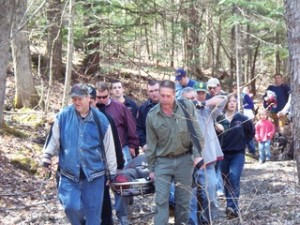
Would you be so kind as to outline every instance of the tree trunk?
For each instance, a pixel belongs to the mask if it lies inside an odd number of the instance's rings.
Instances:
[[[281,72],[281,63],[280,54],[278,49],[276,49],[275,54],[275,74],[280,74]],[[277,31],[275,35],[276,43],[278,45],[280,44],[279,35]]]
[[[1,20],[0,27],[0,61],[0,129],[4,128],[3,127],[4,121],[4,113],[3,115],[4,109],[5,93],[6,87],[6,76],[7,66],[10,59],[10,55],[9,51],[10,47],[10,34],[12,23],[15,4],[14,6],[14,1],[0,0],[0,22]]]
[[[31,108],[37,105],[39,101],[39,97],[36,90],[34,86],[33,78],[31,68],[31,62],[29,46],[27,27],[27,18],[25,14],[27,9],[27,0],[16,0],[15,2],[16,4],[15,13],[13,21],[12,32],[12,49],[14,66],[16,83],[16,89],[14,106],[17,108],[27,107]]]
[[[221,15],[218,20],[218,28],[216,32],[216,55],[215,59],[216,63],[216,68],[220,69],[222,67],[221,58],[221,49],[222,33],[222,22]]]
[[[90,26],[89,28],[86,36],[90,39],[94,37],[96,40],[92,41],[90,41],[86,46],[86,50],[85,48],[86,55],[83,62],[85,69],[84,74],[89,74],[87,75],[95,74],[97,73],[100,67],[100,41],[98,41],[99,37],[99,30],[101,30],[100,26]],[[85,26],[89,26],[90,24],[90,15],[89,13],[85,15]],[[90,9],[94,6],[91,4],[85,4],[85,8],[87,12],[88,12],[92,11]],[[97,15],[100,16],[102,15]]]
[[[74,44],[73,35],[74,29],[73,27],[74,23],[73,19],[74,15],[74,0],[70,0],[69,3],[69,11],[68,34],[67,53],[67,63],[66,68],[65,83],[63,97],[63,103],[62,101],[63,106],[66,106],[68,102],[69,96],[69,92],[71,83],[72,69],[73,50]]]
[[[48,27],[48,36],[46,53],[47,61],[47,67],[48,71],[47,72],[49,75],[50,84],[52,84],[52,79],[55,78],[59,78],[63,75],[62,66],[62,46],[61,23],[61,19],[62,13],[61,4],[61,0],[50,0],[48,3],[47,13]]]
[[[175,64],[174,65],[175,57],[175,40],[176,36],[175,27],[175,19],[173,15],[171,17],[171,46],[170,63],[170,67],[172,67],[173,68]],[[172,6],[174,3],[174,1],[172,0]]]
[[[260,44],[258,43],[255,49],[254,55],[253,57],[251,70],[250,74],[251,82],[251,89],[254,97],[255,95],[256,97],[256,83],[254,77],[255,77],[255,73],[256,63],[259,51]]]
[[[215,61],[215,56],[214,41],[214,37],[213,20],[213,16],[211,12],[207,11],[207,61],[208,59],[206,66],[207,64],[208,68],[211,68],[212,72],[211,71],[213,77],[214,75],[215,77],[216,67],[214,59]]]
[[[299,99],[300,85],[300,65],[299,61],[300,57],[300,46],[299,42],[300,38],[300,20],[299,22],[300,14],[299,10],[300,6],[300,0],[288,0],[285,2],[286,10],[286,20],[288,28],[288,45],[290,56],[289,55],[290,65],[291,89],[292,90],[291,95],[292,98],[291,111],[293,115],[293,126],[292,133],[293,131],[294,151],[295,157],[297,165],[298,178],[298,182],[300,182],[300,138],[299,140],[300,132],[300,103]]]

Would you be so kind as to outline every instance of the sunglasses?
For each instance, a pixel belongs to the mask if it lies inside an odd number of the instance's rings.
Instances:
[[[216,87],[208,87],[209,90],[215,90]]]
[[[97,99],[105,99],[109,96],[107,95],[105,96],[97,96]]]

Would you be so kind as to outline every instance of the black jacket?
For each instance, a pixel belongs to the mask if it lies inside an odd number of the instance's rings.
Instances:
[[[243,152],[244,154],[247,143],[251,141],[254,138],[255,134],[255,127],[252,121],[245,116],[239,113],[236,113],[233,118],[231,122],[230,122],[226,119],[224,115],[222,115],[217,118],[217,122],[223,125],[224,129],[224,132],[218,135],[219,137],[221,147],[224,154],[228,153]]]

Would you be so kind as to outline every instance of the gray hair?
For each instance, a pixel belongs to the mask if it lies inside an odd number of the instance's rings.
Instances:
[[[186,87],[182,89],[181,94],[181,98],[185,98],[182,96],[186,93],[190,93],[193,92],[195,96],[196,97],[197,97],[196,90],[195,92],[194,88],[190,87]]]

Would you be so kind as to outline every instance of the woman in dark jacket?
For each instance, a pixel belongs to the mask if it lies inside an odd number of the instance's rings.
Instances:
[[[222,150],[224,155],[224,159],[220,163],[220,167],[224,183],[225,193],[227,204],[226,209],[226,213],[229,218],[235,218],[239,216],[239,212],[238,201],[240,193],[240,178],[244,167],[245,159],[245,151],[247,143],[252,140],[255,134],[255,128],[253,122],[243,115],[237,111],[237,98],[234,94],[228,95],[228,101],[225,107],[225,111],[223,115],[217,118],[218,123],[222,125],[224,129],[221,129],[222,132],[220,133],[219,138]]]

